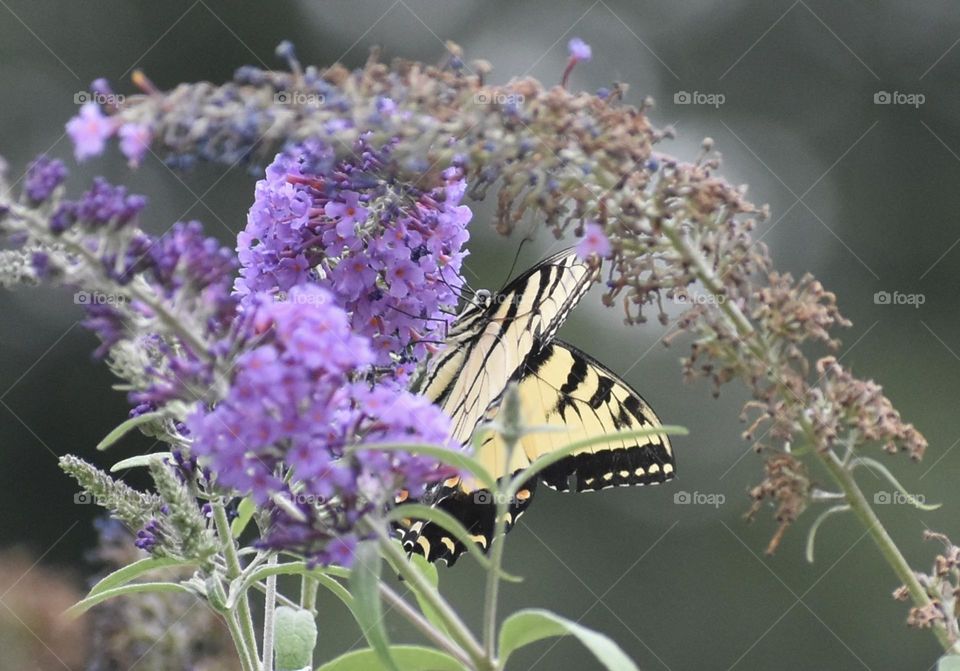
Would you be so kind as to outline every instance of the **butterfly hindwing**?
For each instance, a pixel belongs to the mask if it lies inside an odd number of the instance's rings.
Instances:
[[[516,378],[524,420],[529,426],[546,429],[523,436],[508,465],[506,447],[499,435],[491,432],[481,442],[476,458],[493,474],[515,473],[541,456],[578,441],[618,432],[662,426],[649,406],[630,386],[611,371],[571,345],[554,340],[535,351]],[[675,466],[672,448],[667,435],[657,434],[649,437],[600,443],[575,452],[548,467],[535,479],[527,483],[517,499],[509,502],[507,531],[531,504],[538,480],[556,490],[584,492],[619,486],[657,484],[674,478]],[[482,549],[488,549],[492,539],[495,510],[491,493],[470,477],[461,480],[451,479],[433,495],[434,504],[460,520]],[[405,550],[425,554],[430,561],[442,560],[451,566],[466,549],[437,525],[425,522],[404,534]],[[497,411],[494,406],[489,414],[494,419]]]
[[[569,344],[554,340],[536,351],[529,359],[518,385],[524,415],[531,426],[542,426],[547,430],[526,435],[521,442],[526,458],[532,462],[539,457],[576,442],[632,430],[660,428],[661,423],[647,403],[622,379],[590,356]],[[672,447],[666,434],[656,434],[648,437],[612,440],[584,448],[548,467],[541,475],[543,482],[553,488],[564,491],[572,488],[579,492],[597,490],[615,486],[657,484],[673,478],[675,465]]]
[[[485,488],[466,490],[460,482],[448,483],[436,486],[423,502],[433,501],[432,505],[450,514],[461,522],[472,540],[482,551],[487,552],[494,541],[496,506],[495,495]],[[430,562],[442,561],[451,567],[466,550],[462,542],[450,534],[441,526],[422,520],[412,520],[398,535],[405,551],[424,555]],[[531,503],[538,482],[534,479],[524,485],[513,500],[509,501],[505,514],[505,530],[509,531]]]

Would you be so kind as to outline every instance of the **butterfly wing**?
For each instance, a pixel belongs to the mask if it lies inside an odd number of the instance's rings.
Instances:
[[[462,444],[467,444],[474,430],[487,411],[498,402],[509,380],[515,379],[536,344],[549,341],[572,309],[588,290],[596,275],[596,268],[581,260],[570,249],[547,259],[519,277],[492,298],[488,307],[465,310],[451,330],[447,346],[429,370],[421,388],[424,395],[444,410],[453,420],[453,437]]]
[[[476,456],[497,478],[512,475],[541,456],[578,441],[623,431],[660,427],[661,423],[647,403],[624,381],[606,367],[571,345],[554,340],[538,344],[524,364],[511,379],[517,382],[524,422],[551,430],[525,435],[508,462],[506,446],[498,435],[491,433],[485,437]],[[563,491],[589,491],[618,486],[658,484],[674,477],[675,467],[672,447],[666,435],[656,434],[645,438],[624,440],[617,438],[585,448],[562,459],[528,482],[508,505],[505,522],[507,531],[531,504],[539,480],[551,487]],[[470,478],[448,480],[433,491],[434,505],[454,515],[465,525],[473,541],[485,550],[490,546],[494,529],[496,508],[493,494]],[[418,520],[401,535],[406,551],[422,553],[431,561],[444,561],[451,566],[467,548],[436,525]],[[495,418],[498,408],[494,405],[487,409],[486,418]]]

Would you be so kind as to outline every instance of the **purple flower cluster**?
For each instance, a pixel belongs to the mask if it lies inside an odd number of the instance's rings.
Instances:
[[[76,160],[81,162],[89,158],[102,154],[106,147],[107,140],[116,135],[120,138],[120,150],[128,159],[133,167],[138,165],[152,142],[152,132],[148,126],[136,123],[120,124],[116,118],[104,115],[99,105],[95,102],[87,102],[81,108],[79,114],[68,121],[66,130],[74,145],[74,152]],[[104,89],[105,84],[100,84],[99,93],[109,92],[109,88]]]
[[[346,552],[355,540],[354,523],[371,506],[388,505],[400,488],[419,495],[427,484],[449,476],[449,470],[434,460],[404,452],[365,450],[346,452],[347,446],[380,442],[421,442],[449,445],[449,419],[426,399],[391,386],[371,385],[364,376],[376,357],[369,339],[352,330],[349,316],[327,290],[310,283],[292,287],[282,301],[265,297],[252,298],[241,320],[251,346],[238,360],[227,396],[211,409],[199,408],[186,422],[195,455],[205,458],[219,485],[252,495],[260,505],[274,505],[281,496],[287,504],[274,507],[274,527],[263,543],[297,550],[316,560],[350,563]]]
[[[76,201],[66,200],[60,203],[51,220],[51,230],[56,234],[62,233],[76,223],[92,229],[103,226],[121,227],[133,221],[148,203],[143,196],[128,193],[123,186],[114,186],[99,176],[94,181],[92,188]]]
[[[32,204],[38,204],[47,200],[58,186],[63,183],[68,175],[68,171],[63,162],[40,155],[30,165],[24,179],[24,192]]]
[[[445,324],[452,320],[451,308],[456,305],[471,212],[461,201],[466,187],[460,170],[454,166],[443,173],[443,183],[424,191],[397,184],[380,172],[388,162],[389,144],[377,151],[361,141],[354,149],[354,159],[337,162],[325,146],[315,142],[278,155],[256,187],[255,201],[249,213],[247,228],[237,237],[241,274],[235,286],[246,303],[255,293],[280,294],[301,283],[308,282],[327,288],[350,315],[353,330],[370,337],[377,365],[393,365],[421,359],[427,352],[426,344],[443,338]]]
[[[96,178],[91,188],[76,199],[60,198],[50,205],[49,232],[95,256],[96,267],[81,270],[78,258],[70,273],[78,282],[88,280],[92,289],[104,287],[105,291],[84,292],[87,315],[83,324],[101,338],[101,345],[94,354],[101,358],[118,342],[132,336],[127,326],[133,316],[142,321],[156,319],[155,308],[120,291],[110,291],[108,286],[125,287],[138,277],[145,281],[155,299],[189,312],[199,326],[198,331],[212,343],[227,342],[228,328],[235,318],[238,298],[230,291],[237,266],[236,254],[205,235],[199,222],[179,222],[160,238],[147,235],[134,225],[147,202],[143,196],[128,193],[124,187],[112,185],[103,178]],[[188,343],[174,344],[159,337],[139,335],[162,360],[162,365],[147,367],[153,381],[150,388],[131,391],[132,403],[150,408],[173,398],[196,399],[184,390],[197,385],[208,388],[212,378],[211,352],[192,350]],[[24,181],[24,195],[35,205],[51,200],[54,191],[65,179],[68,172],[61,162],[41,156],[32,163]],[[50,278],[67,269],[54,264],[50,255],[42,251],[33,254],[33,265],[39,277]]]

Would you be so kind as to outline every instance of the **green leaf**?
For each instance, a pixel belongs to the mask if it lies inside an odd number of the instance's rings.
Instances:
[[[91,597],[103,592],[123,585],[149,571],[174,566],[189,566],[194,565],[189,562],[167,557],[160,558],[148,557],[123,567],[111,573],[102,579],[92,587],[87,596]]]
[[[114,473],[123,470],[140,467],[146,467],[156,461],[162,461],[171,457],[171,452],[159,452],[142,455],[139,455],[122,460],[118,462],[111,467],[110,472]]]
[[[439,575],[435,564],[428,562],[422,555],[416,554],[412,554],[411,559],[413,564],[425,577],[434,589],[438,589],[439,585]]]
[[[435,626],[445,633],[449,633],[443,619],[424,596],[411,583],[410,587],[413,592],[421,611],[428,620]],[[439,584],[439,577],[436,565],[429,562],[422,555],[414,554],[409,558],[412,564],[427,580],[433,589],[437,591]]]
[[[163,412],[156,411],[147,413],[127,419],[115,428],[103,439],[97,444],[96,450],[105,450],[110,447],[131,430],[141,425],[163,417]]]
[[[361,450],[401,451],[413,454],[429,456],[440,462],[454,467],[462,471],[468,471],[493,492],[497,487],[495,479],[480,462],[474,459],[464,452],[433,445],[397,443],[375,443],[351,446],[347,448],[348,453]]]
[[[449,655],[436,649],[411,645],[399,645],[391,647],[391,654],[399,666],[406,671],[463,671],[464,667],[455,659]],[[371,649],[366,649],[347,653],[319,667],[315,671],[387,671],[390,667],[384,666],[375,651]]]
[[[574,622],[544,610],[530,609],[517,612],[506,619],[502,625],[499,637],[499,652],[501,664],[505,664],[508,657],[517,649],[534,642],[547,638],[570,635],[574,636],[594,655],[604,668],[614,671],[638,671],[637,667],[609,637],[586,628]]]
[[[469,533],[460,521],[449,513],[439,508],[418,503],[404,503],[391,510],[386,518],[391,521],[398,521],[404,518],[422,519],[436,524],[463,543],[467,550],[485,570],[491,570],[492,566],[490,562],[474,541],[470,539]],[[521,582],[522,578],[500,571],[501,579],[511,582]]]
[[[685,435],[689,432],[683,427],[667,425],[656,428],[643,429],[605,434],[574,442],[559,449],[542,455],[513,478],[507,491],[508,496],[514,496],[531,477],[575,452],[597,445],[643,438],[664,434],[669,435]]]
[[[275,612],[275,658],[277,671],[296,671],[312,665],[312,657],[317,638],[317,627],[313,616],[309,611],[285,606],[278,606]]]
[[[354,613],[359,625],[376,656],[387,671],[400,671],[391,655],[389,642],[384,628],[382,606],[379,593],[381,558],[375,543],[368,541],[359,544],[355,556],[355,563],[350,576],[350,585],[355,603]]]
[[[237,516],[231,524],[231,535],[235,538],[239,537],[251,520],[256,510],[256,506],[252,498],[248,496],[242,499],[238,505],[237,512]]]
[[[923,495],[915,495],[909,492],[882,463],[874,459],[867,457],[857,457],[853,464],[853,468],[863,465],[882,475],[897,489],[905,503],[925,512],[937,510],[943,504],[925,504]],[[880,502],[875,499],[875,504]]]
[[[191,590],[179,583],[163,582],[153,582],[149,583],[136,583],[100,592],[93,596],[89,596],[68,609],[65,613],[68,617],[77,617],[96,605],[112,598],[129,594],[148,592],[177,592],[193,594]]]
[[[937,666],[937,671],[960,671],[960,656],[956,655],[948,655],[939,659]]]
[[[838,513],[851,510],[850,506],[845,504],[839,504],[828,509],[821,513],[816,519],[808,532],[805,555],[806,559],[809,563],[814,563],[814,556],[815,538],[821,524],[830,516]]]

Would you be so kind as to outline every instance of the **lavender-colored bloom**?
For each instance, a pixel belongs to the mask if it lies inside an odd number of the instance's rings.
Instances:
[[[568,44],[568,48],[571,59],[578,61],[589,61],[592,57],[592,48],[579,37],[573,37]]]
[[[579,258],[585,260],[591,257],[595,257],[606,258],[610,256],[612,250],[610,242],[604,230],[603,226],[595,222],[590,222],[585,225],[584,235],[576,246],[576,253]]]
[[[48,199],[56,188],[66,180],[68,172],[63,162],[41,155],[31,163],[24,179],[24,191],[32,203],[40,203]]]
[[[46,252],[38,251],[32,254],[31,259],[31,266],[38,277],[44,278],[50,273],[50,261],[49,256]]]
[[[113,186],[103,178],[97,177],[94,181],[93,187],[82,196],[80,200],[74,203],[74,220],[91,227],[111,225],[119,227],[129,223],[141,212],[146,205],[146,198],[136,194],[128,194],[124,186]]]
[[[351,315],[352,329],[373,339],[377,364],[392,367],[398,359],[421,359],[427,351],[423,341],[441,339],[463,282],[460,272],[472,212],[460,203],[466,187],[459,168],[448,169],[434,189],[399,191],[377,171],[388,162],[390,144],[377,150],[362,141],[355,148],[356,159],[335,163],[328,148],[316,142],[277,156],[258,185],[246,228],[237,238],[241,275],[234,287],[247,303],[258,292],[277,294],[308,281],[331,290],[335,301]]]
[[[79,114],[68,121],[65,128],[74,145],[74,151],[77,162],[81,162],[93,156],[99,155],[104,151],[106,140],[115,132],[115,124],[111,119],[103,115],[98,105],[94,102],[87,102],[81,108]]]
[[[156,547],[159,542],[160,530],[159,522],[155,519],[151,519],[142,529],[137,532],[136,537],[135,546],[147,552],[151,552]]]
[[[152,135],[149,127],[141,124],[129,123],[120,127],[118,134],[120,141],[120,149],[123,154],[130,162],[132,166],[138,166],[150,145],[152,139]]]
[[[369,340],[352,330],[350,317],[328,290],[309,283],[291,288],[283,301],[264,295],[250,296],[242,320],[251,347],[237,361],[227,395],[212,408],[200,407],[186,422],[195,453],[208,463],[218,484],[252,496],[261,505],[269,505],[279,496],[288,501],[274,510],[274,525],[263,544],[298,551],[317,561],[349,562],[354,522],[370,505],[388,505],[400,488],[421,493],[427,484],[446,477],[451,471],[431,459],[406,453],[360,450],[347,456],[346,446],[399,441],[451,445],[449,419],[425,398],[409,393],[392,383],[370,384],[367,373],[376,356]],[[295,492],[282,476],[290,470]],[[289,505],[298,508],[302,515],[289,515]]]

